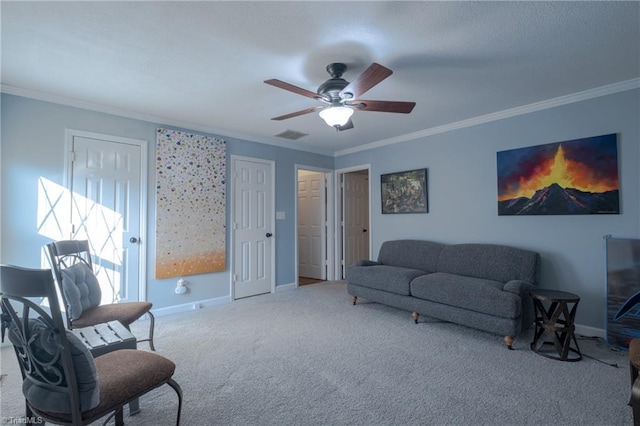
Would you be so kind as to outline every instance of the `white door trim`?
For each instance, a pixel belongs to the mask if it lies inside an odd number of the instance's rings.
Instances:
[[[342,247],[343,245],[343,206],[340,187],[342,183],[342,175],[351,172],[364,170],[368,170],[369,180],[368,188],[369,196],[369,223],[368,228],[369,250],[369,254],[368,258],[371,259],[372,238],[373,230],[371,224],[371,213],[372,195],[371,186],[373,180],[371,174],[371,163],[334,170],[335,171],[334,200],[335,209],[334,213],[335,223],[334,242],[335,240],[334,251],[334,279],[340,279],[342,276],[342,265],[344,258]]]
[[[139,220],[140,226],[139,258],[138,273],[138,299],[142,301],[147,301],[147,254],[149,246],[147,240],[147,228],[148,172],[148,140],[128,138],[72,129],[65,129],[65,143],[63,185],[65,188],[70,189],[72,181],[72,160],[71,155],[74,137],[78,137],[108,141],[116,143],[122,143],[140,147],[140,163],[139,167],[140,173],[140,216]]]
[[[295,219],[294,228],[295,232],[294,239],[295,265],[295,279],[296,287],[299,287],[298,254],[298,174],[299,170],[306,170],[324,173],[327,180],[326,185],[327,192],[325,209],[327,213],[325,219],[327,224],[326,229],[326,235],[327,263],[326,268],[327,276],[327,280],[334,280],[336,276],[334,264],[335,260],[335,244],[334,240],[335,232],[335,215],[333,206],[334,202],[333,170],[311,166],[296,164],[294,168],[294,179],[295,183],[294,194],[294,221]]]
[[[235,269],[235,257],[236,233],[234,225],[235,213],[235,196],[234,192],[236,175],[236,161],[247,161],[261,163],[270,166],[271,178],[271,194],[272,198],[271,207],[271,227],[274,231],[271,240],[271,293],[274,293],[276,289],[276,250],[275,243],[277,236],[275,222],[275,183],[276,179],[275,170],[275,161],[243,156],[231,154],[231,168],[230,191],[229,189],[231,209],[229,217],[230,224],[229,229],[231,230],[229,251],[230,255],[230,272],[229,276],[230,294],[232,301],[236,300],[235,295],[234,277],[236,272]]]

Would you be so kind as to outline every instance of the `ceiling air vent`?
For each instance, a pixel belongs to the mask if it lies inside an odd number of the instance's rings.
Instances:
[[[303,137],[308,135],[308,134],[288,129],[274,136],[290,140],[296,140]]]

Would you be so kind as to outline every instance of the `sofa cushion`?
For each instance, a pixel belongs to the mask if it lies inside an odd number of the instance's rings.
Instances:
[[[378,258],[378,262],[382,264],[421,270],[427,272],[434,272],[437,270],[438,258],[445,245],[435,242],[415,240],[393,240],[384,242],[381,247]]]
[[[374,265],[370,266],[352,266],[347,269],[345,274],[348,282],[362,286],[406,296],[410,296],[410,282],[416,277],[426,274],[423,270],[412,269],[394,266],[382,265]]]
[[[502,290],[504,284],[497,281],[438,272],[418,277],[411,282],[410,288],[412,296],[423,299],[486,314],[512,319],[520,317],[521,313],[521,298],[517,295]],[[423,315],[430,315],[427,311]]]
[[[525,281],[532,284],[536,284],[538,280],[538,272],[539,254],[535,252],[506,246],[490,244],[459,244],[443,247],[438,261],[437,272],[441,272],[498,281],[505,283],[514,279]]]

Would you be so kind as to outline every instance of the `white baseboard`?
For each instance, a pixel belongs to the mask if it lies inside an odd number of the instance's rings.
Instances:
[[[153,309],[152,311],[155,316],[162,316],[167,315],[209,307],[216,306],[231,302],[230,296],[225,296],[223,297],[203,300],[162,308]]]
[[[297,288],[297,286],[295,282],[293,283],[286,284],[275,286],[276,292],[292,290]]]
[[[216,306],[231,302],[231,295],[223,297],[198,301],[162,308],[154,308],[152,311],[155,316],[162,316],[167,315],[199,309],[207,307]],[[275,287],[276,292],[285,291],[297,288],[296,283],[291,283],[289,284],[279,285]]]
[[[575,327],[575,332],[576,334],[588,337],[598,337],[606,340],[606,330],[602,329],[576,324]]]

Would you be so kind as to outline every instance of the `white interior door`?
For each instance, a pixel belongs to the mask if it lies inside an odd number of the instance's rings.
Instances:
[[[88,239],[94,257],[94,268],[102,289],[102,303],[111,303],[115,301],[135,301],[144,299],[144,260],[141,254],[142,220],[144,216],[142,200],[146,199],[144,187],[146,172],[146,142],[81,132],[72,132],[67,138],[71,146],[69,180],[71,203],[72,239]]]
[[[298,226],[298,276],[326,280],[326,207],[325,196],[326,190],[325,173],[303,170],[299,170],[298,175],[298,214],[297,218]]]
[[[233,298],[236,299],[275,291],[273,272],[274,268],[273,263],[274,225],[273,180],[273,162],[254,159],[232,158],[233,194],[233,229],[234,233],[233,242]]]
[[[369,184],[368,173],[353,172],[343,174],[343,219],[344,223],[343,230],[343,263],[344,267],[348,267],[360,259],[365,259],[369,257]]]

